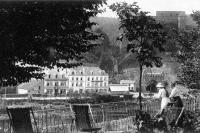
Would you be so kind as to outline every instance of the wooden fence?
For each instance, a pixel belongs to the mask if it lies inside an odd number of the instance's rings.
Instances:
[[[91,117],[94,122],[99,124],[99,126],[101,126],[104,131],[111,130],[118,130],[125,129],[127,130],[133,127],[134,118],[136,110],[138,110],[140,106],[136,103],[131,101],[124,101],[122,102],[111,103],[97,104],[92,104],[91,107]],[[74,130],[72,130],[74,127],[73,118],[74,120],[73,114],[71,111],[70,106],[67,106],[62,108],[38,109],[34,109],[34,116],[37,123],[37,126],[35,126],[33,121],[33,125],[35,132],[37,129],[41,132],[46,133],[52,132],[57,133],[70,133]],[[160,108],[160,101],[158,100],[150,101],[146,100],[148,101],[143,102],[143,110],[151,114],[152,116],[156,114]],[[200,103],[199,105],[200,100],[198,98],[195,98],[191,99],[183,99],[185,108],[186,110],[195,111],[200,109]],[[0,133],[12,133],[12,130],[10,126],[8,118],[6,114],[1,114],[0,123]],[[0,112],[4,112],[6,111],[2,111]]]

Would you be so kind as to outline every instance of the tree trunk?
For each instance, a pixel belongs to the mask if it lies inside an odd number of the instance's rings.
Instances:
[[[143,67],[144,66],[140,65],[140,73],[139,86],[139,101],[140,111],[142,111],[142,99],[141,95],[142,89],[142,75]]]

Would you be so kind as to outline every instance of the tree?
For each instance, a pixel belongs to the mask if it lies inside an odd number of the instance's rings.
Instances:
[[[142,76],[143,68],[144,66],[149,67],[153,67],[153,65],[160,67],[162,64],[161,59],[162,58],[157,56],[157,52],[164,51],[163,44],[165,43],[166,39],[166,34],[163,30],[163,28],[161,24],[156,22],[156,20],[152,17],[147,15],[148,13],[149,12],[140,11],[140,9],[136,2],[132,4],[128,4],[124,2],[122,3],[115,3],[111,5],[110,6],[111,9],[116,12],[119,17],[120,21],[120,26],[119,28],[123,30],[122,37],[124,37],[128,40],[127,51],[134,53],[139,64],[140,71],[139,88],[140,88],[139,93],[139,98],[140,110],[142,110],[141,96],[142,82]]]
[[[193,19],[196,23],[198,27],[199,30],[200,26],[200,11],[193,11],[193,13],[191,15]]]
[[[188,87],[194,89],[199,89],[200,85],[200,47],[199,43],[200,35],[198,29],[194,29],[191,31],[186,31],[179,33],[177,39],[176,38],[178,49],[178,51],[174,55],[176,59],[179,64],[178,73],[177,75],[180,81],[186,85]],[[194,22],[195,20],[199,28],[200,22],[200,12],[198,11],[196,11],[191,14],[191,17],[192,15]]]
[[[198,89],[200,86],[200,52],[199,37],[199,33],[196,31],[193,31],[189,32],[181,32],[177,40],[179,48],[178,52],[175,55],[176,59],[179,64],[178,73],[177,75],[180,81],[190,88],[194,89]]]
[[[67,2],[63,1],[41,2],[28,1],[14,2],[1,2],[0,5],[0,85],[2,86],[11,85],[15,85],[22,82],[27,82],[31,78],[43,78],[42,68],[46,67],[50,68],[54,66],[63,67],[65,68],[80,65],[81,63],[80,61],[83,57],[82,53],[86,52],[92,48],[97,45],[95,41],[100,36],[94,33],[91,28],[95,23],[89,21],[89,18],[96,16],[100,12],[99,8],[106,0],[92,0],[90,1],[83,2],[73,1]]]

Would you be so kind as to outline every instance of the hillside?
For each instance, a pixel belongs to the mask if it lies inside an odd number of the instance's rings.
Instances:
[[[106,71],[109,75],[114,76],[117,72],[118,74],[122,72],[123,72],[124,69],[131,68],[137,68],[138,64],[134,55],[132,54],[127,53],[126,48],[127,41],[123,40],[123,42],[117,41],[116,39],[119,34],[120,34],[119,25],[119,20],[116,18],[100,17],[91,18],[91,22],[95,22],[98,24],[97,29],[98,33],[102,33],[104,36],[103,44],[102,45],[86,55],[87,60],[84,64],[98,66],[102,69]],[[173,78],[174,78],[178,64],[174,62],[174,60],[169,54],[171,50],[172,51],[174,52],[174,44],[170,42],[168,42],[167,46],[166,44],[166,49],[169,50],[168,52],[160,54],[160,55],[163,59],[163,64],[168,67],[169,67]],[[192,20],[191,16],[188,15],[185,20],[185,23],[187,27],[191,27],[196,26],[195,22]]]

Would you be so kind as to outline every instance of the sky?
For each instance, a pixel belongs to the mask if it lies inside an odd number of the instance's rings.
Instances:
[[[187,15],[192,13],[192,11],[200,10],[200,0],[107,0],[108,5],[109,5],[116,2],[121,2],[126,1],[124,2],[130,3],[137,2],[141,10],[150,12],[150,16],[151,15],[155,16],[156,15],[156,11],[185,11]],[[107,11],[102,14],[97,15],[99,16],[104,17],[117,17],[115,13],[113,13],[110,9],[105,6],[106,10]]]

